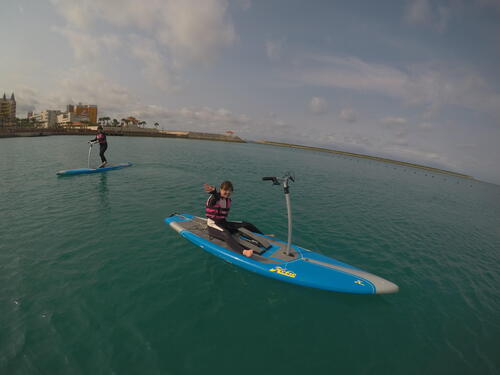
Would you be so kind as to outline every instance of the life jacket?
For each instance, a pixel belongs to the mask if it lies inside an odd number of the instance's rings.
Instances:
[[[103,133],[98,133],[96,136],[97,139],[100,144],[102,144],[107,143],[105,134]]]
[[[221,198],[211,207],[208,206],[209,200],[210,202],[211,197],[209,197],[206,203],[206,217],[215,221],[221,220],[225,220],[227,217],[230,209],[231,203],[231,198]]]

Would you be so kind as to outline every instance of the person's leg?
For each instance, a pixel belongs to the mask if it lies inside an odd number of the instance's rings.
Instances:
[[[208,227],[208,231],[209,235],[213,237],[223,241],[227,243],[230,248],[234,251],[241,254],[245,248],[235,240],[229,230],[225,229],[225,227],[223,231],[221,231],[211,227]]]
[[[108,162],[107,161],[105,157],[104,154],[106,152],[107,148],[107,143],[103,143],[105,144],[100,144],[100,156],[102,163]]]
[[[242,227],[252,232],[260,234],[264,234],[259,229],[252,224],[248,222],[226,222],[227,227],[230,231],[235,232],[240,228]]]

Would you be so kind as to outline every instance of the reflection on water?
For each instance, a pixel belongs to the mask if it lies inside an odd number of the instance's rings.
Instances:
[[[101,206],[104,208],[109,209],[109,199],[108,188],[107,173],[101,173],[100,176],[99,181],[96,186],[100,201]]]

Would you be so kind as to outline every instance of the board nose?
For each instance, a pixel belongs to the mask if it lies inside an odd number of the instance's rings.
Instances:
[[[381,278],[375,283],[376,293],[374,294],[386,294],[397,293],[399,290],[399,286],[387,280]]]

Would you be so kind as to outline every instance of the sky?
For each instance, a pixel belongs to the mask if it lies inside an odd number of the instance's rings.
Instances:
[[[246,140],[271,140],[323,147],[384,157],[461,172],[489,182],[500,184],[500,0],[401,0],[397,1],[241,0],[2,0],[0,11],[1,56],[0,61],[0,95],[15,93],[19,117],[25,117],[28,111],[63,109],[70,103],[97,104],[100,115],[118,119],[133,116],[167,130],[189,130],[221,133],[230,130]]]

